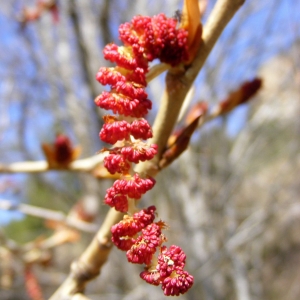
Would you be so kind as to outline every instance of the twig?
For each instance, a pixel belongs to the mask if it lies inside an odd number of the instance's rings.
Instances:
[[[153,79],[157,77],[164,72],[170,69],[171,68],[170,65],[163,63],[162,63],[152,66],[146,76],[147,83],[148,83],[153,80]]]
[[[38,207],[26,204],[13,204],[10,200],[0,199],[0,209],[5,210],[17,210],[25,214],[41,218],[48,220],[52,220],[83,231],[94,233],[97,231],[97,225],[95,224],[88,223],[73,217],[65,215],[64,213],[55,211],[48,209]]]
[[[230,252],[229,255],[233,266],[232,275],[234,281],[236,292],[236,298],[239,300],[251,300],[251,298],[249,290],[249,281],[248,281],[246,269],[245,264],[239,254],[238,254],[234,252]]]
[[[195,60],[184,74],[173,74],[171,69],[168,73],[166,80],[166,87],[157,117],[153,127],[153,138],[151,142],[158,145],[159,151],[157,156],[152,162],[139,164],[136,168],[138,172],[154,175],[158,172],[157,165],[163,152],[165,146],[178,117],[181,107],[186,95],[218,38],[227,24],[244,1],[240,0],[219,0],[212,12],[207,24],[204,29],[203,40],[198,54]],[[91,243],[78,260],[72,266],[71,271],[67,279],[49,300],[57,300],[66,299],[72,295],[83,292],[87,282],[98,275],[110,252],[111,246],[110,237],[111,239],[110,228],[122,218],[122,214],[111,209],[99,231]]]
[[[89,298],[84,295],[80,293],[80,295],[78,292],[77,294],[73,296],[70,300],[90,300],[90,298]]]
[[[63,167],[59,168],[49,167],[48,162],[46,161],[31,161],[17,162],[6,165],[4,164],[0,164],[0,173],[33,173],[44,172],[50,170],[67,171],[71,171],[90,172],[96,168],[100,163],[102,163],[104,158],[106,154],[101,152],[100,154],[83,159],[76,160],[71,163],[67,167]]]

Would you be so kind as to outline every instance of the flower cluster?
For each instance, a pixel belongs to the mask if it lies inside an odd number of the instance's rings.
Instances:
[[[66,135],[62,134],[57,134],[55,140],[53,144],[42,144],[42,149],[45,155],[50,168],[67,168],[71,162],[75,160],[79,155],[81,151],[80,147],[74,147],[71,142],[71,141]]]
[[[122,24],[119,29],[120,39],[125,46],[118,46],[112,43],[106,46],[103,51],[105,59],[109,60],[118,66],[111,68],[101,67],[95,78],[102,84],[111,86],[110,92],[104,91],[95,100],[96,105],[104,109],[112,111],[115,115],[108,115],[104,117],[104,125],[99,134],[102,141],[114,145],[112,149],[104,149],[110,152],[105,158],[104,165],[111,174],[120,173],[123,179],[116,181],[112,188],[108,189],[105,199],[107,204],[123,212],[128,210],[128,198],[138,199],[147,191],[152,188],[155,182],[153,178],[140,178],[137,174],[131,177],[132,163],[136,164],[142,161],[151,160],[157,153],[157,146],[146,142],[152,135],[151,127],[144,117],[153,106],[145,90],[147,84],[146,77],[149,62],[157,58],[174,66],[188,58],[187,43],[187,31],[177,27],[177,19],[167,18],[163,13],[153,17],[136,16],[130,23]]]
[[[163,243],[167,240],[162,231],[166,226],[163,221],[154,222],[156,206],[151,206],[131,216],[125,215],[122,221],[115,225],[111,228],[112,236],[112,240],[117,247],[126,252],[127,260],[132,263],[146,265],[145,269],[139,276],[148,283],[154,285],[161,285],[165,295],[172,296],[185,293],[193,284],[193,278],[189,273],[184,270],[186,255],[180,247],[173,245],[168,249]]]
[[[111,174],[119,173],[120,177],[106,192],[105,203],[121,212],[126,213],[122,221],[111,228],[113,243],[120,249],[126,252],[128,262],[146,265],[145,271],[141,273],[141,277],[150,284],[161,285],[165,295],[178,295],[187,291],[193,285],[193,277],[183,270],[185,262],[185,254],[178,246],[172,246],[168,249],[163,244],[167,239],[161,232],[166,226],[163,221],[154,222],[156,209],[153,205],[138,212],[134,203],[155,185],[155,180],[150,177],[143,177],[139,174],[133,172],[132,164],[150,160],[157,154],[157,146],[146,141],[152,137],[152,128],[144,118],[152,106],[145,89],[147,85],[146,77],[149,62],[157,58],[162,62],[175,66],[188,59],[187,38],[187,31],[177,26],[177,19],[167,18],[163,13],[153,17],[135,16],[130,23],[125,23],[119,27],[120,40],[124,43],[124,46],[118,46],[112,43],[106,46],[103,51],[105,59],[117,64],[113,68],[103,67],[99,69],[96,78],[102,85],[111,85],[111,90],[102,92],[95,100],[96,105],[104,109],[112,111],[113,115],[105,115],[104,124],[99,135],[102,141],[114,146],[101,151],[109,151],[104,160],[104,165]]]

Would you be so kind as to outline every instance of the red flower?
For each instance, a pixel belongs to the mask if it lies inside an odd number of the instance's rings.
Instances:
[[[105,197],[104,202],[108,205],[115,208],[117,211],[124,212],[124,213],[128,211],[128,200],[126,195],[124,195],[117,190],[113,187],[112,187],[108,189],[107,189]]]
[[[112,188],[116,191],[115,192],[123,195],[127,195],[129,197],[134,199],[138,199],[149,190],[153,188],[155,181],[153,178],[140,178],[138,174],[135,174],[133,178],[130,180],[123,179],[115,181]]]
[[[62,134],[57,134],[56,138],[53,144],[42,144],[42,148],[47,159],[47,161],[50,167],[61,167],[65,168],[74,160],[79,156],[80,152],[80,147],[73,147],[72,143],[68,137]]]
[[[59,134],[56,137],[55,141],[54,146],[56,157],[55,157],[57,162],[62,164],[66,163],[66,164],[70,162],[72,159],[73,148],[70,140],[67,136]]]
[[[106,45],[103,51],[104,57],[105,59],[117,64],[118,66],[129,70],[133,70],[138,67],[140,67],[139,62],[132,54],[130,50],[130,48],[120,47],[115,44],[111,43],[111,44]]]
[[[127,97],[123,95],[119,95],[118,93],[110,93],[105,91],[95,99],[96,105],[104,109],[113,111],[113,113],[128,116],[139,118],[145,116],[152,107],[152,102],[148,99],[143,99],[133,98]]]
[[[165,277],[169,276],[175,269],[183,269],[185,265],[185,262],[186,256],[182,249],[176,245],[172,245],[168,250],[167,247],[163,246],[161,250],[161,254],[158,257],[158,262],[157,269],[160,273],[160,276],[164,278]]]
[[[110,154],[104,158],[104,165],[108,171],[112,174],[119,173],[126,174],[124,175],[128,174],[129,171],[131,166],[129,162],[125,159],[123,155],[115,154]]]
[[[111,188],[107,189],[105,197],[105,203],[119,211],[124,212],[128,212],[128,201],[127,197],[134,199],[140,199],[140,197],[153,187],[156,181],[152,178],[146,178],[144,179],[140,178],[138,174],[135,174],[131,180],[122,179],[120,180],[116,180]]]
[[[126,77],[114,68],[101,67],[98,72],[96,76],[97,81],[98,81],[103,85],[109,85],[113,86],[117,84],[120,80],[120,82],[124,82],[126,81]]]
[[[140,277],[148,283],[153,285],[158,286],[161,282],[161,280],[159,272],[155,269],[148,270],[147,266],[144,271],[140,273]]]
[[[193,284],[194,279],[192,275],[191,275],[187,272],[180,269],[177,270],[172,272],[172,274],[168,277],[163,280],[162,284],[162,288],[166,296],[179,296],[180,294],[184,294]]]
[[[125,45],[130,45],[132,48],[135,55],[140,55],[142,52],[149,62],[156,58],[159,58],[161,62],[165,62],[174,66],[188,59],[187,38],[188,34],[186,30],[181,28],[177,28],[177,20],[171,18],[167,18],[164,14],[160,14],[153,17],[137,16],[133,18],[131,24],[127,23],[120,26],[119,31],[121,41],[123,41]]]
[[[135,239],[134,239],[130,237],[126,237],[114,236],[113,234],[112,239],[112,241],[118,249],[125,251],[129,250],[133,245],[135,243]]]
[[[99,134],[102,141],[103,141],[110,144],[114,144],[118,141],[125,139],[129,139],[130,135],[130,125],[128,122],[124,121],[115,121],[111,123],[105,123],[102,128]]]
[[[146,209],[144,209],[133,215],[133,218],[135,221],[139,226],[140,230],[154,222],[155,216],[156,207],[155,206],[151,206]]]
[[[153,137],[152,132],[150,125],[145,119],[139,119],[141,120],[136,120],[131,123],[130,126],[130,132],[132,136],[136,139],[142,139],[146,140]]]
[[[132,237],[135,235],[147,226],[154,222],[155,216],[155,212],[156,208],[155,206],[151,206],[146,209],[144,209],[136,213],[132,216],[124,215],[123,220],[116,224],[112,226],[111,231],[114,237],[115,236],[122,236],[120,237],[128,236]]]
[[[155,253],[157,248],[162,242],[164,240],[161,231],[160,226],[155,223],[152,223],[142,230],[142,235],[137,238],[133,246],[126,253],[128,261],[132,263],[143,264],[150,265],[152,258],[153,254]]]
[[[123,156],[130,162],[139,163],[139,161],[144,161],[151,160],[157,153],[157,145],[153,144],[146,148],[145,146],[142,146],[138,144],[134,146],[123,147],[120,151]]]

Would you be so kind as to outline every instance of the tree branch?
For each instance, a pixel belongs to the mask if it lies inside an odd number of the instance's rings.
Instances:
[[[21,204],[12,204],[10,200],[0,199],[0,209],[5,210],[16,210],[22,213],[33,216],[49,220],[55,221],[80,230],[92,233],[95,233],[97,230],[97,225],[91,223],[85,222],[77,218],[65,215],[64,213],[51,210],[30,205],[21,203]]]
[[[65,170],[72,171],[91,172],[101,163],[102,163],[104,158],[106,154],[101,152],[100,154],[90,157],[84,159],[76,160],[71,163],[66,167],[57,167],[57,168],[49,166],[47,161],[30,161],[18,162],[7,165],[3,164],[0,164],[0,173],[34,173],[43,172],[51,170],[56,170],[61,171]]]

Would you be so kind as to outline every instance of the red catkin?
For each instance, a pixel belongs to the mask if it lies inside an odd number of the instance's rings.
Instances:
[[[162,62],[175,66],[188,59],[187,38],[187,31],[177,26],[177,21],[172,18],[167,18],[163,13],[153,17],[135,16],[130,23],[122,24],[119,28],[119,37],[125,46],[118,46],[112,43],[107,45],[103,50],[104,58],[116,64],[114,68],[101,67],[95,77],[100,83],[111,87],[110,92],[104,91],[95,100],[96,105],[104,109],[112,111],[115,115],[104,117],[104,124],[99,134],[102,141],[114,145],[111,149],[104,149],[110,153],[104,158],[104,165],[111,174],[120,173],[121,177],[106,192],[104,202],[119,211],[124,213],[128,212],[119,223],[111,227],[112,241],[119,249],[126,251],[128,262],[147,265],[139,277],[153,285],[161,285],[165,295],[178,295],[186,292],[193,285],[193,277],[184,270],[186,255],[180,247],[173,245],[169,248],[162,245],[166,240],[161,230],[167,227],[163,221],[154,222],[156,207],[152,206],[133,213],[132,201],[138,200],[155,185],[155,180],[150,177],[143,178],[137,173],[132,175],[132,164],[153,159],[157,152],[157,145],[146,143],[153,136],[150,124],[143,118],[152,107],[152,103],[149,99],[145,89],[147,85],[146,76],[149,68],[148,63],[157,58]],[[129,203],[131,208],[128,213]],[[158,252],[158,257],[154,257]]]

